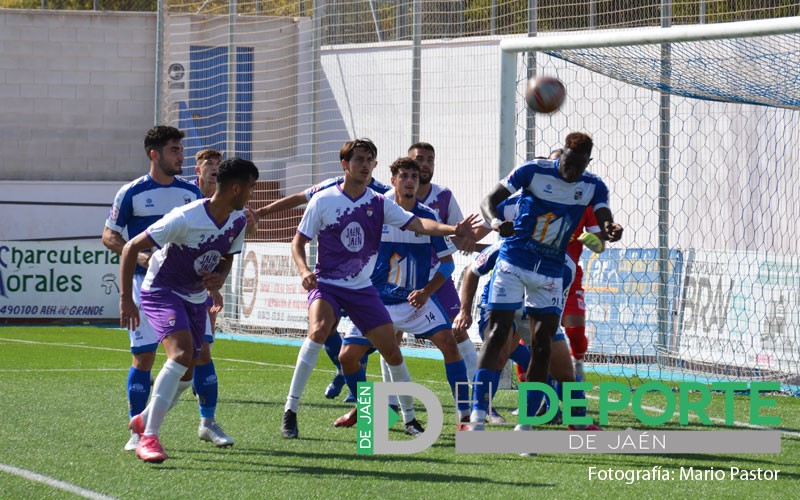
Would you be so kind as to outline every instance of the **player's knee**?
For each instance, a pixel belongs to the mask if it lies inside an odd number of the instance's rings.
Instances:
[[[146,352],[137,353],[133,354],[133,358],[132,365],[135,369],[142,371],[151,371],[155,360],[156,354],[155,350],[154,351]]]
[[[348,373],[352,373],[358,370],[360,366],[360,360],[362,356],[361,351],[353,348],[343,347],[338,358],[343,370]]]

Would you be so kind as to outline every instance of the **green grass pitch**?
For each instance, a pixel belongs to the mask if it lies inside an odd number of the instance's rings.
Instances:
[[[298,348],[219,339],[212,348],[221,385],[217,419],[236,442],[233,448],[219,449],[197,439],[198,411],[190,390],[168,415],[160,436],[170,459],[160,465],[147,465],[121,449],[128,438],[125,384],[130,358],[127,333],[118,329],[91,327],[4,327],[0,328],[0,498],[76,498],[81,495],[94,498],[378,498],[382,499],[445,498],[518,498],[524,496],[566,498],[794,498],[800,485],[800,399],[779,396],[775,412],[781,416],[783,433],[781,454],[601,455],[545,454],[534,457],[454,453],[454,426],[447,421],[437,444],[423,453],[409,456],[356,456],[355,429],[334,429],[331,422],[349,409],[350,405],[322,397],[332,374],[332,366],[323,353],[305,391],[299,414],[300,440],[284,440],[278,432],[285,399]],[[602,481],[589,479],[589,468],[633,470],[657,467],[674,471],[690,467],[700,470],[739,468],[781,470],[775,481],[711,480],[676,480],[652,481]],[[439,395],[446,417],[453,408],[441,361],[406,358],[413,378]],[[501,390],[494,404],[511,421],[517,394]],[[636,425],[630,414],[619,414],[609,428],[617,430]],[[379,367],[375,357],[370,364],[370,378],[378,381]],[[399,423],[392,432],[392,438],[402,439]],[[157,366],[164,362],[163,350],[159,349]],[[426,413],[417,411],[423,422]]]

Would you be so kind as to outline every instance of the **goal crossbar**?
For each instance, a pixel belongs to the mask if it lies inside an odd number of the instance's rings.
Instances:
[[[647,28],[630,31],[596,31],[557,36],[504,39],[499,44],[501,51],[499,172],[501,177],[508,173],[514,166],[515,156],[515,96],[517,81],[516,55],[520,52],[527,52],[614,47],[633,45],[649,45],[666,43],[782,35],[800,32],[800,16],[783,18],[699,25]]]

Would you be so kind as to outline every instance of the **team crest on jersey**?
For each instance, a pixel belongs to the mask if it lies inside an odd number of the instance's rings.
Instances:
[[[116,222],[119,216],[119,208],[116,204],[112,205],[112,206],[109,218],[112,222]]]
[[[154,207],[155,206],[153,201],[151,198],[147,198],[145,202],[145,207],[150,208]]]
[[[552,185],[551,184],[547,184],[544,189],[544,192],[547,194],[551,194],[553,193],[552,189]]]
[[[184,195],[184,203],[187,204],[191,203],[192,201],[191,197],[188,195]]]
[[[372,206],[371,205],[366,207],[366,213],[368,217],[372,217],[374,210]]]
[[[583,191],[581,188],[577,188],[574,193],[574,200],[579,200],[583,198]]]
[[[174,316],[170,316],[172,317],[169,317],[167,322],[170,327],[174,327],[176,322],[176,318]]]

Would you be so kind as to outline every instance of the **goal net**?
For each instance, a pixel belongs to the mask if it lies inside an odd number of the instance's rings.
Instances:
[[[624,239],[600,256],[583,253],[590,360],[599,363],[637,363],[640,376],[779,380],[796,384],[800,364],[800,248],[796,238],[800,209],[794,194],[800,175],[793,167],[800,157],[800,86],[800,18],[778,20],[634,30],[617,33],[598,33],[503,40],[500,167],[504,171],[560,140],[569,130],[589,131],[596,145],[590,169],[608,182],[615,219],[625,227]],[[527,78],[533,75],[555,75],[567,84],[567,100],[558,114],[533,116],[524,107],[523,94]]]
[[[341,173],[337,151],[346,139],[369,136],[379,147],[376,179],[389,182],[388,165],[417,140],[436,146],[435,182],[452,188],[464,214],[478,212],[480,201],[505,172],[534,155],[544,155],[561,144],[566,133],[575,129],[592,134],[597,148],[590,168],[608,181],[615,218],[626,228],[623,240],[598,257],[584,257],[590,365],[599,372],[629,378],[763,378],[791,382],[800,369],[800,260],[796,240],[799,210],[793,196],[800,179],[798,171],[798,37],[791,32],[753,37],[740,33],[710,40],[649,43],[647,37],[673,29],[629,28],[654,24],[654,19],[631,11],[599,15],[597,27],[614,28],[605,47],[516,47],[509,50],[510,64],[501,65],[501,43],[582,40],[591,24],[579,15],[565,20],[562,10],[541,2],[538,37],[513,35],[530,31],[531,16],[514,2],[498,1],[498,9],[463,9],[462,2],[323,1],[319,2],[167,2],[161,12],[157,119],[187,132],[185,174],[194,174],[191,154],[209,147],[254,161],[262,173],[251,205],[256,208]],[[302,339],[307,326],[306,300],[288,246],[302,215],[302,206],[262,220],[257,238],[249,239],[229,278],[221,332]],[[529,115],[521,99],[524,82],[533,74],[552,74],[567,84],[565,107],[551,115]],[[469,261],[458,254],[456,278]],[[616,37],[639,36],[621,47]]]

